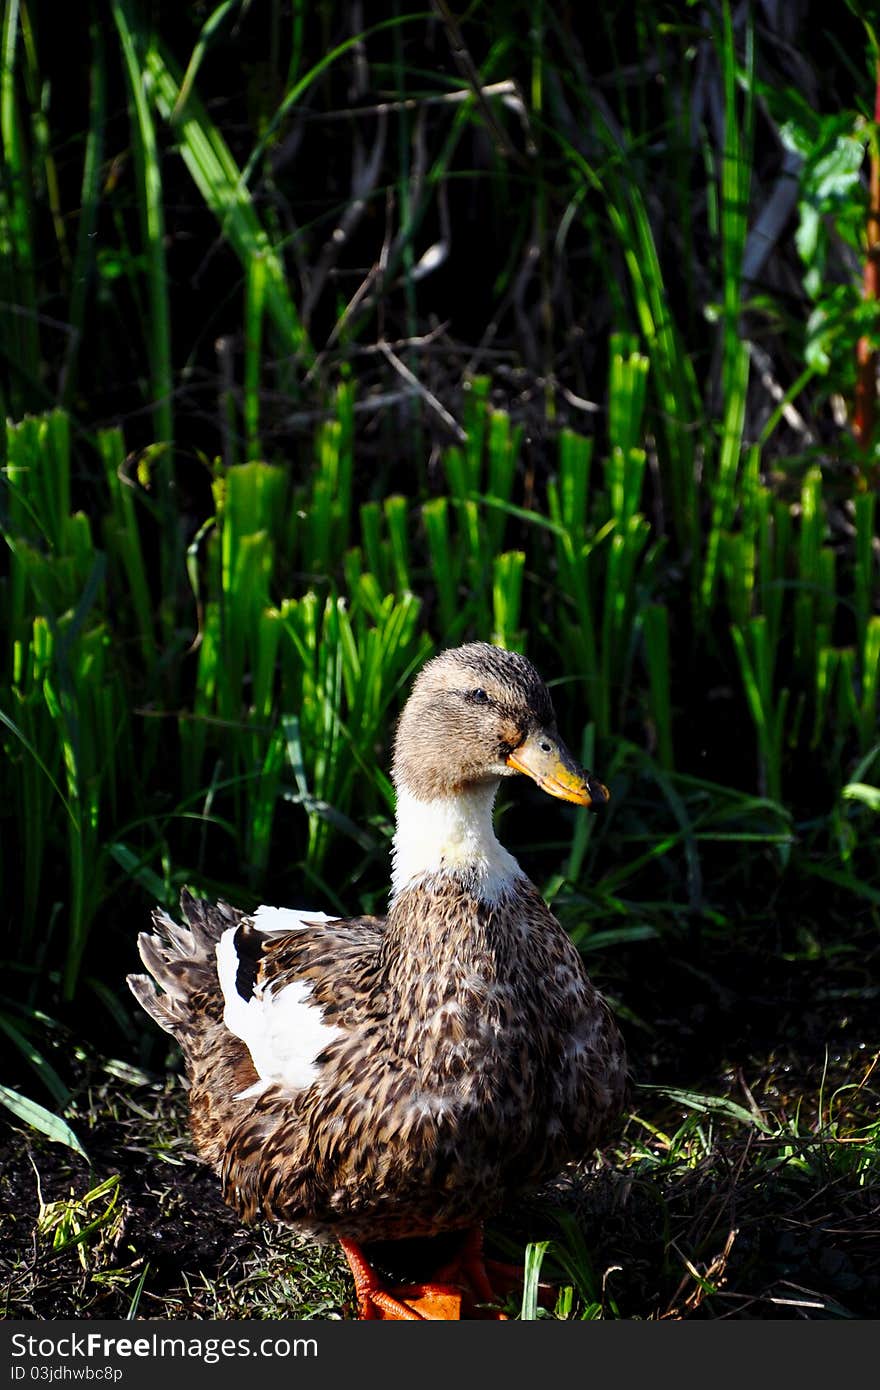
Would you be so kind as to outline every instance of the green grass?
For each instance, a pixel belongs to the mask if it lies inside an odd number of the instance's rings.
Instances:
[[[560,693],[564,726],[578,695],[581,725],[616,799],[586,862],[581,844],[551,878],[596,918],[609,913],[636,931],[653,909],[655,866],[681,852],[689,889],[678,910],[704,909],[699,852],[706,815],[717,822],[729,792],[705,779],[691,785],[671,773],[682,737],[674,719],[687,694],[673,679],[662,551],[639,507],[644,457],[615,445],[584,520],[589,442],[563,433],[546,513],[515,503],[510,432],[498,411],[472,423],[474,445],[447,454],[450,495],[413,506],[396,497],[354,510],[351,480],[353,397],[348,389],[337,396],[338,418],[320,429],[309,489],[293,490],[283,469],[258,462],[215,470],[215,514],[204,522],[186,560],[198,626],[190,657],[192,705],[174,718],[180,767],[176,805],[153,811],[169,737],[156,716],[180,700],[184,645],[175,633],[164,667],[149,676],[149,656],[157,629],[140,535],[152,500],[128,471],[118,430],[98,440],[107,490],[98,548],[89,519],[70,504],[72,456],[64,413],[9,430],[5,535],[11,552],[11,623],[2,709],[9,793],[21,834],[18,964],[59,962],[64,1000],[79,993],[92,925],[118,889],[115,864],[141,885],[144,912],[155,895],[171,907],[182,880],[205,882],[205,838],[240,845],[239,884],[262,894],[282,808],[292,830],[286,870],[323,890],[326,854],[340,838],[349,842],[352,881],[366,869],[380,891],[393,802],[385,768],[376,758],[413,673],[438,643],[478,635],[527,645],[545,669],[575,677]],[[834,761],[845,741],[863,747],[873,732],[871,691],[876,689],[878,619],[863,619],[865,670],[856,648],[828,650],[833,588],[797,582],[784,593],[767,581],[768,612],[760,606],[763,571],[822,572],[822,501],[814,478],[805,480],[798,521],[773,504],[785,527],[761,531],[771,502],[753,501],[751,611],[731,630],[740,670],[742,707],[752,717],[760,802],[742,791],[727,843],[766,837],[768,813],[788,851],[776,871],[816,873],[854,892],[869,822],[849,816],[845,842],[814,825],[808,837],[789,833],[783,772],[807,745],[828,779],[832,807],[845,785],[845,768]],[[627,750],[638,678],[644,670],[652,698],[659,760]],[[636,360],[614,345],[610,381],[616,410],[631,402]],[[47,909],[44,865],[67,865],[50,890],[61,895],[59,939],[48,944],[40,928]],[[793,629],[798,665],[781,678],[773,630]],[[298,596],[281,597],[286,576],[296,570],[328,578]],[[646,820],[627,791],[634,773],[653,791]],[[332,899],[341,912],[375,900],[338,891]],[[433,622],[413,590],[437,594]],[[822,758],[821,732],[833,716],[835,736]],[[594,868],[599,844],[617,860]],[[521,549],[504,549],[513,526]],[[871,782],[871,758],[857,780]],[[664,831],[663,801],[673,820]]]
[[[112,894],[111,861],[136,867],[147,893],[205,873],[193,835],[229,835],[241,844],[241,880],[256,894],[264,889],[280,807],[301,807],[288,860],[317,882],[333,840],[346,836],[378,871],[393,804],[380,750],[415,669],[435,647],[473,635],[525,646],[549,675],[564,675],[559,713],[577,742],[588,727],[597,741],[591,755],[610,782],[638,719],[641,682],[649,691],[658,760],[648,775],[679,823],[675,836],[692,845],[698,826],[669,777],[687,737],[676,713],[687,708],[689,671],[673,671],[667,593],[673,557],[642,511],[645,457],[637,445],[647,366],[628,340],[612,340],[608,411],[618,437],[594,474],[589,440],[563,432],[545,506],[517,501],[515,432],[504,414],[488,409],[480,383],[466,419],[468,444],[445,452],[446,496],[354,505],[354,392],[338,388],[333,419],[319,426],[309,482],[297,488],[283,468],[258,461],[213,470],[213,514],[205,518],[185,557],[189,588],[186,609],[163,605],[157,624],[144,550],[144,525],[154,515],[167,534],[152,494],[152,465],[144,458],[133,473],[118,429],[96,440],[104,481],[102,512],[94,521],[73,507],[71,425],[63,412],[8,428],[4,532],[11,558],[3,711],[8,804],[17,807],[21,893],[17,927],[22,963],[31,959],[45,913],[44,866],[62,845],[68,881],[52,883],[64,916],[63,996],[74,998],[93,921]],[[847,779],[842,749],[868,753],[874,742],[880,620],[869,612],[875,556],[864,540],[868,507],[848,558],[826,542],[827,513],[815,469],[804,479],[797,511],[773,500],[750,455],[741,529],[724,565],[733,613],[727,672],[738,688],[739,724],[754,731],[740,755],[757,773],[757,789],[785,820],[786,780],[806,751],[828,786],[827,818]],[[607,818],[619,863],[604,875],[612,882],[634,880],[644,863],[623,783],[623,819]],[[859,621],[852,647],[831,645],[837,610],[847,603],[834,584],[841,561],[853,571]],[[177,801],[157,818],[153,809],[169,744],[168,715],[176,722]],[[178,827],[177,871],[171,881],[162,866]],[[169,638],[158,668],[151,665],[153,643],[165,631]],[[824,867],[833,873],[844,866],[826,839]],[[724,792],[706,780],[705,795],[717,808]],[[605,909],[611,897],[601,877],[593,890]],[[718,597],[715,626],[727,624],[728,608]],[[790,662],[783,662],[783,633],[791,633]],[[748,810],[738,830],[751,834]],[[813,833],[807,859],[822,843]]]

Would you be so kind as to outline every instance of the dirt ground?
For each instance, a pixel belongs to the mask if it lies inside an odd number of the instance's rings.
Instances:
[[[645,983],[628,991],[630,1021],[624,1020],[637,1085],[633,1114],[598,1166],[569,1172],[552,1188],[499,1217],[487,1231],[495,1252],[520,1261],[527,1240],[551,1239],[543,1272],[574,1292],[557,1306],[561,1316],[648,1318],[880,1317],[880,1089],[873,962],[863,956],[831,974],[821,960],[777,963],[777,977],[748,970],[748,950],[737,952],[738,972],[723,960],[655,959],[644,949],[632,955]],[[0,1146],[0,1309],[6,1318],[294,1318],[351,1317],[353,1288],[338,1250],[264,1223],[245,1228],[223,1204],[216,1179],[194,1156],[186,1125],[186,1095],[179,1075],[108,1061],[80,1049],[71,1122],[92,1162],[17,1125],[4,1125]],[[664,1016],[653,985],[661,967],[677,1005]],[[118,1183],[92,1197],[101,1183],[117,1176]],[[710,1098],[700,1109],[692,1094]]]

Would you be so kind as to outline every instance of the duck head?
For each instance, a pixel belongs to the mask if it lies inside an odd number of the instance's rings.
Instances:
[[[602,783],[577,764],[558,735],[551,697],[536,668],[523,656],[479,641],[445,651],[428,663],[419,674],[400,719],[395,742],[393,770],[396,787],[422,803],[457,798],[483,786],[495,789],[500,778],[522,773],[531,778],[548,794],[583,806],[596,807],[608,802],[609,793]]]

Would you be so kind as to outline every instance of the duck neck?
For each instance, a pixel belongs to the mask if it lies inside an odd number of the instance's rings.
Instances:
[[[475,895],[487,902],[497,901],[521,874],[517,861],[501,845],[494,832],[493,808],[499,782],[495,779],[463,789],[449,796],[426,799],[418,798],[404,784],[397,787],[396,829],[393,844],[392,904],[403,891],[425,881],[456,877],[467,881]]]

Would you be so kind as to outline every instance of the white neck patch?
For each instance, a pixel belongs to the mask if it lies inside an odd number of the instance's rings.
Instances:
[[[404,787],[397,788],[396,830],[393,843],[392,901],[407,887],[424,878],[469,870],[476,876],[481,898],[495,902],[521,873],[518,863],[503,847],[495,836],[492,814],[498,783],[493,781],[459,793],[455,796],[424,801],[417,798]]]

